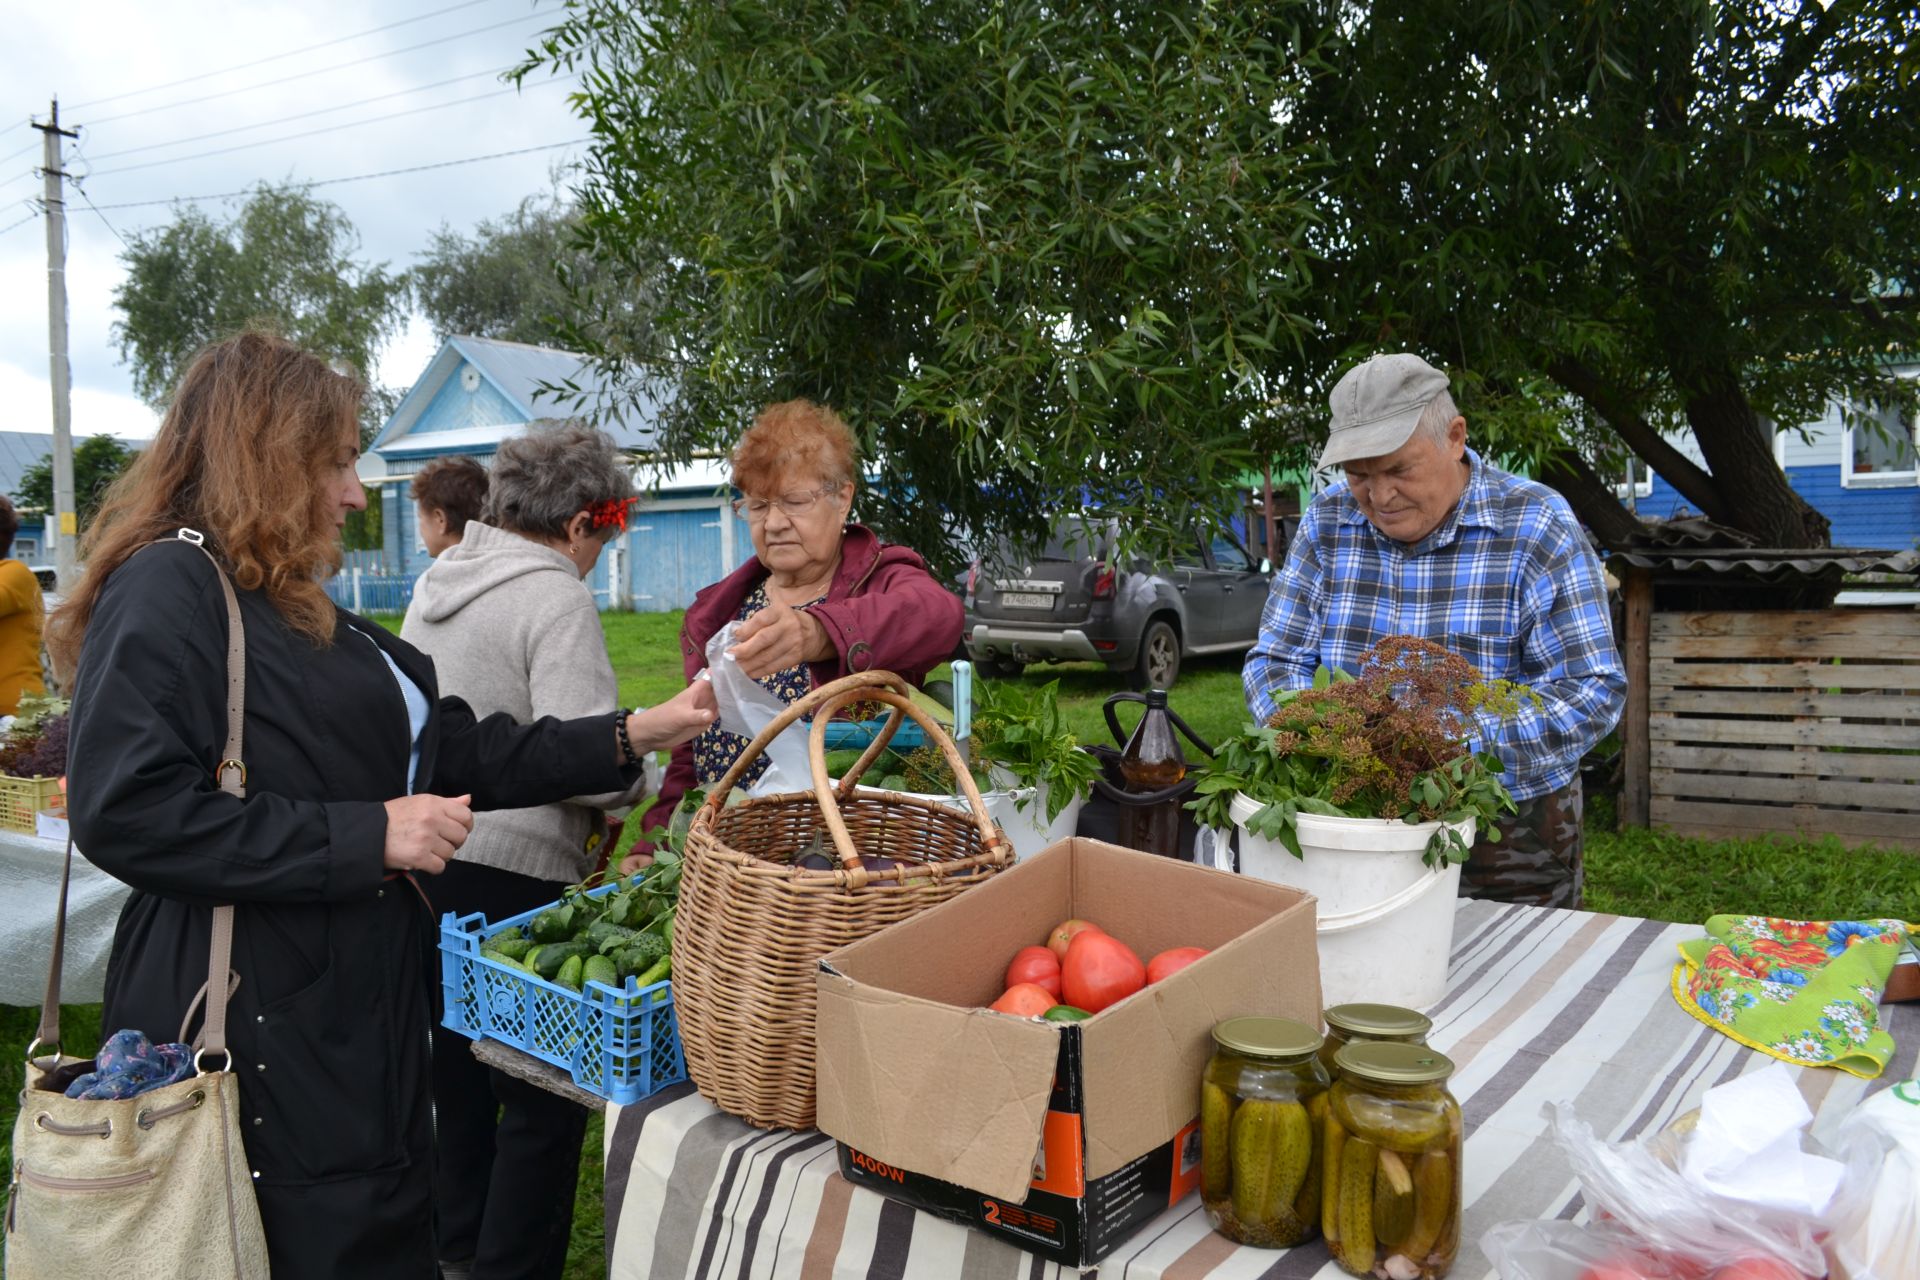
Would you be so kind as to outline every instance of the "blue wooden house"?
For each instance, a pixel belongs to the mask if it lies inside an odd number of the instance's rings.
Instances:
[[[361,480],[380,494],[384,545],[379,553],[357,553],[330,588],[338,601],[370,611],[403,610],[414,580],[431,562],[420,542],[417,512],[407,492],[412,476],[431,459],[467,454],[488,465],[501,440],[545,422],[581,417],[609,433],[621,447],[642,458],[655,447],[654,419],[644,406],[619,418],[572,410],[570,397],[546,389],[571,384],[596,393],[600,390],[583,357],[571,352],[458,335],[447,340],[381,429],[360,463]],[[635,485],[643,495],[626,535],[609,544],[589,582],[604,607],[658,612],[686,607],[697,590],[721,577],[752,553],[745,524],[733,515],[726,463],[708,459],[675,470],[637,459]]]
[[[1920,457],[1914,420],[1884,409],[1870,414],[1879,424],[1878,431],[1848,422],[1836,403],[1803,432],[1775,431],[1774,452],[1797,494],[1830,520],[1832,546],[1902,551],[1920,549]],[[1665,479],[1656,476],[1648,480],[1642,471],[1632,491],[1633,506],[1641,517],[1666,518],[1692,509]],[[1690,433],[1679,443],[1684,452],[1699,461]],[[1920,366],[1900,370],[1901,376],[1920,376]]]

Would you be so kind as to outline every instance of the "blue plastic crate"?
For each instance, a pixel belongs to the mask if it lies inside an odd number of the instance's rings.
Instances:
[[[545,906],[492,924],[481,914],[442,916],[440,944],[444,1001],[443,1025],[472,1039],[495,1039],[568,1071],[579,1087],[624,1106],[687,1078],[670,981],[640,989],[629,976],[621,989],[590,981],[580,993],[480,954],[484,938],[516,925],[527,925]],[[591,891],[589,897],[608,895],[628,882],[616,882]]]
[[[861,721],[832,720],[827,724],[825,749],[834,750],[866,747],[877,735],[885,720]],[[926,744],[927,740],[924,732],[917,723],[909,719],[898,728],[889,744],[889,749],[906,752]]]

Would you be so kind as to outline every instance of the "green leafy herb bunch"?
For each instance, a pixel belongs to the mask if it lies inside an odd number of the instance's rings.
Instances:
[[[1473,817],[1482,829],[1516,806],[1497,775],[1504,767],[1495,753],[1470,749],[1477,719],[1515,716],[1524,701],[1538,701],[1531,690],[1504,680],[1490,680],[1463,658],[1431,640],[1392,635],[1362,656],[1358,674],[1319,669],[1312,689],[1281,691],[1266,725],[1248,727],[1218,747],[1211,763],[1202,767],[1191,808],[1202,823],[1223,831],[1232,827],[1231,804],[1236,794],[1262,804],[1246,825],[1252,833],[1282,842],[1296,857],[1303,856],[1296,823],[1300,814],[1403,820],[1410,824],[1442,822],[1427,845],[1426,862],[1436,868],[1466,859],[1469,848],[1454,825]]]

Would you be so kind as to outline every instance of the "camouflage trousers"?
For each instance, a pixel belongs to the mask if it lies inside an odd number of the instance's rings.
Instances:
[[[1579,909],[1584,885],[1582,810],[1584,794],[1578,774],[1565,788],[1518,803],[1518,810],[1481,835],[1462,870],[1460,896],[1529,905]]]

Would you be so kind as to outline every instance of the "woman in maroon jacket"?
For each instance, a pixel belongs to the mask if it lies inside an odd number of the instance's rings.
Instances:
[[[916,684],[957,649],[964,619],[961,603],[929,574],[921,557],[906,547],[883,544],[868,528],[847,522],[857,473],[854,434],[832,408],[797,399],[765,408],[734,450],[732,483],[744,495],[733,504],[748,525],[756,557],[698,594],[686,614],[681,637],[685,672],[690,682],[706,665],[705,646],[729,622],[741,620],[732,654],[746,673],[790,704],[817,685],[851,673],[874,669],[893,671]],[[675,748],[659,798],[645,819],[648,828],[664,825],[687,790],[717,783],[747,742],[713,725],[693,741]],[[750,785],[764,768],[764,760],[743,781]]]

